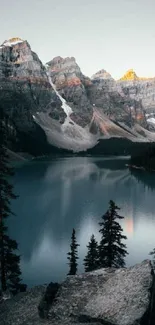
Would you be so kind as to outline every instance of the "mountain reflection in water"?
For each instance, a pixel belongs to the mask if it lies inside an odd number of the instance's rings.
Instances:
[[[66,254],[69,249],[70,239],[73,227],[76,229],[77,239],[80,244],[79,253],[79,272],[83,272],[83,259],[86,253],[86,246],[93,232],[97,239],[100,239],[98,222],[107,209],[109,200],[113,199],[117,205],[121,207],[121,214],[126,217],[122,222],[123,229],[128,238],[126,242],[129,253],[126,260],[128,266],[138,262],[148,257],[148,253],[155,247],[155,224],[154,205],[155,173],[147,173],[140,171],[134,171],[130,172],[125,166],[126,162],[125,158],[110,158],[73,157],[69,158],[56,158],[49,161],[34,161],[17,168],[14,179],[15,191],[20,197],[11,205],[17,216],[10,217],[9,224],[10,235],[18,241],[20,253],[22,255],[21,262],[23,281],[30,286],[51,281],[62,281],[68,271],[67,258]]]

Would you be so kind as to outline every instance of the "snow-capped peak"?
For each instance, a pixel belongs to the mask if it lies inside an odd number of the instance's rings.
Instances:
[[[12,47],[12,46],[17,44],[20,43],[24,42],[25,41],[18,37],[15,38],[12,38],[8,40],[5,40],[3,44],[1,45],[4,46],[8,46]]]

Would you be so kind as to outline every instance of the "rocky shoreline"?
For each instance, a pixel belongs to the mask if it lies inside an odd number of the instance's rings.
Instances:
[[[21,293],[9,300],[4,301],[0,306],[0,325],[37,325],[42,324],[65,325],[71,325],[75,324],[80,325],[84,324],[99,325],[154,325],[155,305],[154,273],[150,260],[146,260],[141,263],[131,267],[118,269],[111,268],[103,269],[74,276],[68,276],[64,282],[59,287],[54,300],[53,299],[53,286],[51,283],[46,289],[45,285],[32,288],[25,293]],[[38,306],[47,311],[42,318],[38,314]],[[48,301],[47,298],[47,289],[48,291]],[[50,299],[51,292],[51,301]]]

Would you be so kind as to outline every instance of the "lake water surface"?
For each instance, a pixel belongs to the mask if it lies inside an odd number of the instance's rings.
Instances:
[[[126,217],[122,222],[123,229],[128,238],[126,242],[129,254],[126,259],[127,266],[140,262],[149,257],[148,253],[155,247],[155,173],[148,173],[137,170],[131,173],[125,165],[127,162],[124,157],[112,158],[73,157],[69,158],[56,158],[51,160],[33,161],[17,167],[14,179],[15,193],[19,195],[19,198],[13,202],[12,207],[16,215],[9,218],[9,228],[10,234],[19,244],[23,282],[29,286],[46,283],[53,281],[62,281],[65,277],[68,271],[67,258],[67,252],[69,251],[70,239],[73,227],[75,228],[77,235],[77,240],[80,245],[79,250],[79,266],[78,271],[83,273],[83,259],[86,253],[86,246],[93,232],[97,239],[100,239],[98,222],[101,220],[101,216],[107,211],[109,199],[113,199],[121,209],[121,214]]]

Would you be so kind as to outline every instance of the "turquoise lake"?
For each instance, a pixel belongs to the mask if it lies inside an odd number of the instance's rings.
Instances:
[[[149,253],[155,246],[155,173],[148,173],[143,171],[137,170],[130,172],[126,165],[129,159],[122,157],[112,157],[108,158],[96,157],[74,157],[62,158],[58,157],[50,160],[38,160],[25,163],[15,168],[16,172],[13,181],[15,187],[14,191],[20,197],[12,203],[12,208],[16,215],[9,218],[9,233],[19,244],[19,251],[21,255],[21,265],[23,282],[30,286],[47,283],[51,281],[62,281],[65,277],[68,271],[67,253],[69,250],[70,240],[73,227],[75,228],[77,236],[77,240],[80,245],[79,250],[79,260],[78,273],[83,272],[83,259],[86,253],[86,246],[93,232],[98,240],[100,240],[99,227],[98,223],[108,207],[108,203],[111,198],[121,208],[120,212],[125,218],[121,224],[125,234],[128,238],[126,243],[129,254],[126,259],[127,266],[140,262],[149,257]]]

